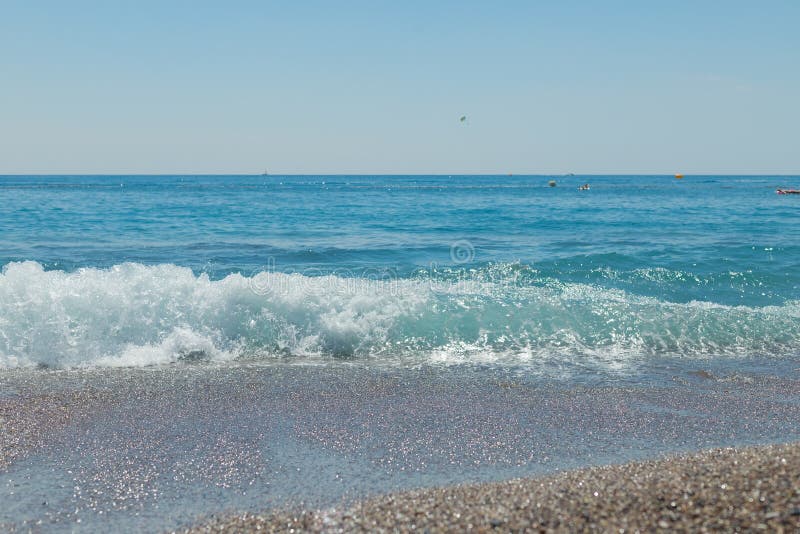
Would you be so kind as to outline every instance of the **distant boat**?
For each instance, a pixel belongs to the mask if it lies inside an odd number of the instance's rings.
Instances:
[[[674,175],[676,179],[681,179],[685,176],[684,175],[679,173]]]
[[[270,174],[265,170],[262,174],[262,176],[267,176]]]
[[[800,190],[794,189],[778,189],[776,190],[777,194],[785,195],[788,194],[800,194]]]

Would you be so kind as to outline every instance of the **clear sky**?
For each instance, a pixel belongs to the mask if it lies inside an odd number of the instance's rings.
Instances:
[[[0,0],[0,173],[384,173],[800,173],[800,1],[539,1],[391,0],[338,1]]]

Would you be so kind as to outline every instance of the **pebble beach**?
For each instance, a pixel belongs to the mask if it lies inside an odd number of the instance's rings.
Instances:
[[[195,533],[258,531],[275,532],[512,532],[534,531],[555,532],[723,532],[746,531],[797,532],[800,528],[800,443],[789,445],[715,450],[657,460],[575,470],[541,478],[520,479],[497,483],[455,486],[394,494],[369,499],[342,510],[287,511],[264,514],[244,514],[218,518],[185,531]]]
[[[121,370],[117,372],[20,370],[6,373],[0,381],[0,531],[72,532],[123,531],[173,532],[298,531],[563,531],[744,530],[797,531],[800,488],[800,381],[792,368],[783,376],[743,375],[733,370],[677,372],[657,384],[584,387],[539,380],[495,368],[467,367],[404,369],[346,365],[310,366],[279,365],[231,367],[199,366]]]

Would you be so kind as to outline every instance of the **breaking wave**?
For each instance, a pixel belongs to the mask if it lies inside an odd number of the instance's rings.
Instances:
[[[733,306],[701,301],[673,302],[591,284],[558,281],[521,264],[501,264],[468,271],[424,273],[408,278],[325,276],[264,272],[247,276],[232,274],[219,281],[172,264],[149,266],[129,262],[106,269],[85,268],[71,272],[47,271],[37,262],[8,263],[0,274],[0,368],[35,366],[60,368],[157,365],[198,361],[245,361],[286,358],[333,359],[373,359],[389,362],[505,362],[547,366],[624,367],[656,356],[711,358],[721,355],[796,354],[800,345],[800,301],[760,307]]]

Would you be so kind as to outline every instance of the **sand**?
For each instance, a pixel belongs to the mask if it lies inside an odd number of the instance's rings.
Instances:
[[[103,396],[95,391],[71,391],[67,392],[37,394],[8,398],[0,398],[0,471],[41,446],[48,439],[49,435],[85,416],[92,406],[102,401]]]
[[[358,531],[381,532],[491,532],[546,531],[558,532],[749,531],[800,532],[800,443],[788,445],[716,450],[658,460],[576,470],[540,478],[511,480],[506,482],[456,486],[407,492],[372,498],[340,510],[288,511],[220,517],[193,528],[187,532],[228,532],[251,531],[284,532],[347,532]]]
[[[717,447],[800,442],[800,381],[791,372],[787,376],[699,375],[692,370],[657,384],[634,386],[567,387],[492,369],[453,368],[433,369],[282,366],[185,366],[138,370],[12,371],[0,375],[0,379],[0,531],[89,532],[248,530],[368,531],[496,529],[502,531],[533,529],[580,530],[691,528],[727,529],[757,527],[798,531],[798,446],[730,450],[619,467],[587,469],[583,466],[616,464]]]

